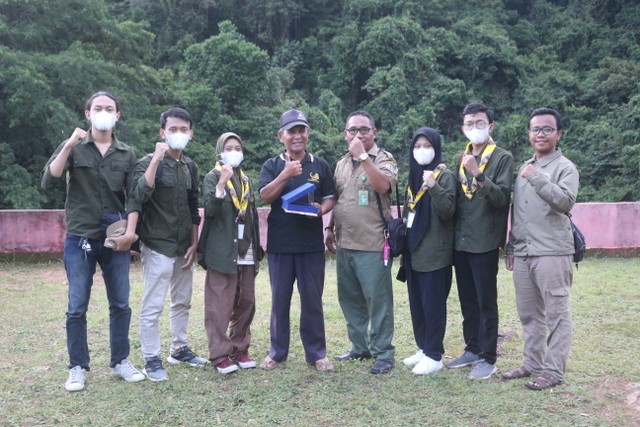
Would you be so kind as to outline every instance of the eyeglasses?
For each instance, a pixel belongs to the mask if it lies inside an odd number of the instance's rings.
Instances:
[[[484,129],[489,126],[489,123],[483,120],[481,120],[474,122],[470,121],[462,123],[465,130],[472,130],[474,127],[479,130]]]
[[[364,136],[369,134],[372,130],[371,128],[366,127],[363,127],[359,128],[350,128],[345,131],[349,133],[349,135],[353,136],[357,135],[358,131],[360,134]]]
[[[534,127],[529,129],[529,132],[533,135],[538,135],[542,131],[543,135],[548,136],[552,134],[552,133],[558,129],[549,126],[545,126],[543,127]]]

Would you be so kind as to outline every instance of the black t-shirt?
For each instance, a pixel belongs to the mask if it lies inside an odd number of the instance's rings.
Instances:
[[[286,213],[282,208],[282,201],[281,196],[306,183],[311,183],[315,185],[314,202],[319,203],[328,197],[333,197],[335,192],[335,186],[332,172],[327,162],[321,158],[307,153],[301,162],[302,168],[302,174],[292,178],[287,182],[279,197],[272,202],[270,213],[268,217],[267,252],[274,253],[294,253],[317,252],[325,250],[322,218]],[[266,161],[262,167],[260,177],[260,190],[274,180],[283,171],[285,164],[284,154],[281,154]],[[308,201],[306,194],[303,198],[305,203]]]

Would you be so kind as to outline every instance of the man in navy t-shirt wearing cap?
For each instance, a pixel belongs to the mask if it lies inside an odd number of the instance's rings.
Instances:
[[[290,306],[294,281],[297,281],[301,304],[300,325],[300,334],[305,353],[306,362],[313,365],[320,371],[328,371],[334,368],[326,356],[326,345],[322,299],[325,270],[325,252],[322,215],[330,212],[334,206],[334,181],[330,167],[324,159],[313,155],[306,151],[310,130],[306,115],[298,110],[287,110],[280,118],[278,137],[284,146],[284,152],[266,161],[262,167],[260,178],[260,196],[263,203],[272,205],[268,220],[267,248],[272,294],[272,303],[270,329],[270,352],[261,367],[270,370],[287,359],[290,340]],[[281,197],[307,183],[314,184],[313,203],[319,211],[316,215],[289,213],[283,209]],[[303,203],[308,203],[306,194]]]

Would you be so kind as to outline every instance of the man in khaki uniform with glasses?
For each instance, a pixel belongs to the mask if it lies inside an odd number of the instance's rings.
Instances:
[[[347,322],[348,335],[353,347],[346,353],[335,357],[338,361],[360,360],[374,357],[376,361],[369,371],[373,374],[390,372],[394,365],[395,350],[392,341],[394,327],[391,270],[392,260],[384,261],[382,256],[385,224],[380,215],[379,202],[386,220],[390,219],[391,191],[397,180],[397,165],[391,154],[377,147],[375,140],[377,133],[373,117],[367,111],[355,111],[348,116],[344,133],[348,146],[348,152],[337,164],[334,177],[336,184],[336,204],[326,235],[325,243],[331,252],[336,253],[338,290],[339,301]]]

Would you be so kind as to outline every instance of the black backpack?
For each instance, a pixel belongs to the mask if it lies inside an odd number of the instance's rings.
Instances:
[[[573,256],[573,260],[576,264],[576,268],[578,268],[578,263],[583,260],[586,252],[586,240],[583,234],[571,219],[571,213],[566,213],[570,220],[571,226],[574,242],[574,247],[575,251]]]
[[[380,215],[385,225],[385,237],[387,238],[390,249],[391,257],[397,257],[401,255],[405,252],[406,244],[406,231],[407,233],[406,225],[402,218],[400,207],[398,188],[397,181],[396,183],[396,197],[397,205],[396,205],[398,217],[389,221],[387,221],[382,212],[381,201],[380,195],[376,192],[376,198]]]

